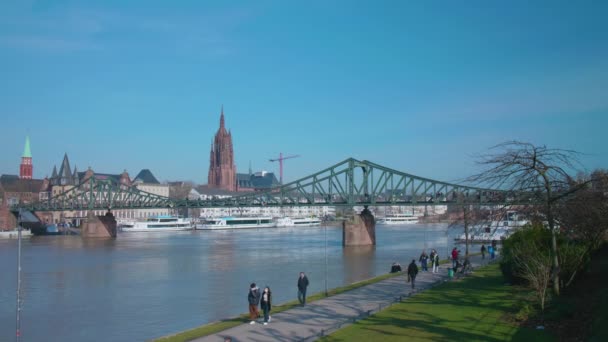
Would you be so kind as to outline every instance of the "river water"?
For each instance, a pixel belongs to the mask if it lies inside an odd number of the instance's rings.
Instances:
[[[78,236],[46,236],[24,239],[22,246],[22,293],[23,301],[21,319],[22,341],[143,341],[188,329],[210,322],[247,312],[247,294],[250,282],[271,287],[275,304],[297,299],[296,281],[300,271],[306,272],[310,281],[308,295],[325,290],[325,262],[327,254],[327,288],[333,288],[387,273],[393,261],[398,261],[404,266],[419,255],[423,248],[436,248],[444,259],[447,254],[447,242],[453,247],[453,237],[460,234],[462,230],[448,230],[445,224],[412,224],[405,226],[377,226],[377,247],[342,247],[342,229],[337,227],[285,228],[250,230],[174,232],[170,233],[121,233],[116,240],[83,239]],[[15,341],[15,326],[17,244],[15,240],[0,240],[0,341]]]

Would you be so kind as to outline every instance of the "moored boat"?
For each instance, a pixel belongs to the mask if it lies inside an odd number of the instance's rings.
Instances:
[[[148,232],[171,231],[182,231],[191,230],[194,228],[190,219],[174,216],[161,215],[161,216],[150,217],[143,221],[122,222],[119,227],[120,230],[124,232]]]
[[[17,239],[18,237],[18,230],[14,229],[16,230],[0,231],[0,239]],[[22,238],[33,236],[30,230],[28,229],[23,229],[22,228],[21,233]]]
[[[386,217],[378,219],[377,224],[384,225],[390,225],[411,224],[418,223],[418,217],[412,215],[406,214],[396,214],[392,215],[387,215]]]
[[[298,227],[302,227],[319,226],[322,222],[319,218],[313,217],[303,217],[305,218],[299,217],[295,218],[287,217],[277,218],[277,227],[291,227],[295,226]]]
[[[201,230],[209,230],[232,229],[264,228],[269,228],[276,227],[276,222],[273,221],[271,217],[221,217],[219,218],[208,218],[196,225],[196,229]]]
[[[512,233],[528,224],[529,220],[523,219],[516,211],[508,211],[502,220],[493,220],[482,224],[478,224],[470,228],[469,233],[469,241],[473,243],[486,243],[494,241],[501,241],[509,237]],[[465,234],[461,234],[455,241],[465,242]]]

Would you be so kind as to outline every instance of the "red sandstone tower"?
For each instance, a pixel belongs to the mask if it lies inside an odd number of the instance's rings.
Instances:
[[[236,166],[234,163],[234,157],[231,133],[225,129],[223,107],[222,105],[220,120],[220,126],[215,136],[214,142],[211,146],[210,157],[210,163],[208,177],[208,186],[211,188],[216,188],[229,191],[237,191],[236,180]]]
[[[32,157],[31,153],[30,146],[29,136],[26,136],[26,139],[24,151],[21,160],[19,178],[22,179],[32,179],[33,175],[33,170]]]

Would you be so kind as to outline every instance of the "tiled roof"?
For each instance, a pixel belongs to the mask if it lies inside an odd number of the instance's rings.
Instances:
[[[274,173],[270,172],[262,172],[264,173],[244,174],[237,174],[237,182],[241,188],[252,188],[258,190],[269,189],[280,184]]]
[[[159,184],[161,183],[157,180],[149,169],[142,169],[139,173],[134,179],[133,182],[135,182],[140,181],[147,184]]]
[[[43,184],[43,180],[31,179],[21,179],[15,175],[0,175],[0,182],[4,191],[7,192],[31,192],[36,193],[41,191]]]

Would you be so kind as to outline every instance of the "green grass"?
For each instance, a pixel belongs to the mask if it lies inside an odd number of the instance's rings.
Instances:
[[[497,263],[477,270],[474,275],[458,281],[448,282],[419,294],[401,303],[396,304],[386,310],[338,331],[320,340],[326,342],[349,341],[510,341],[552,341],[553,337],[544,331],[538,331],[519,327],[510,320],[521,305],[521,301],[528,293],[518,288],[505,285]]]
[[[158,342],[186,342],[197,338],[214,334],[239,325],[249,320],[248,314],[242,314],[240,316],[211,323],[179,333],[159,338],[153,341]],[[403,273],[397,273],[393,274],[386,274],[342,287],[329,290],[327,296],[323,293],[317,293],[307,297],[308,303],[342,293],[387,279],[396,276],[403,275]],[[300,304],[296,300],[279,305],[274,305],[272,310],[273,314],[288,310]],[[452,261],[446,259],[439,261],[441,265]],[[482,254],[480,253],[470,253],[471,256]]]

